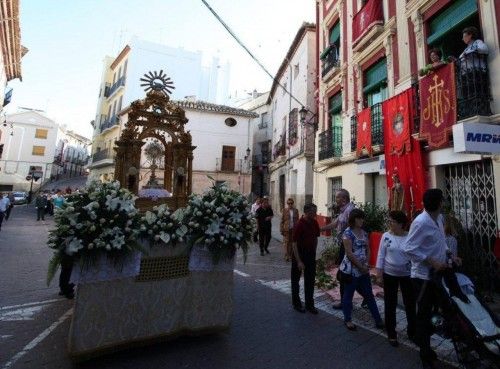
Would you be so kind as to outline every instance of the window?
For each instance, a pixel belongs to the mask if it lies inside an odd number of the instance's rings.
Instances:
[[[122,67],[119,68],[118,78],[121,78],[122,74]]]
[[[122,105],[123,95],[121,96],[120,97],[118,105],[118,112],[121,111],[122,107]]]
[[[299,65],[300,64],[296,64],[293,69],[294,71],[294,79],[296,79],[298,75],[300,70]]]
[[[226,119],[225,120],[225,124],[229,127],[233,127],[237,125],[237,122],[234,118],[230,117]]]
[[[117,102],[115,99],[113,106],[113,116],[117,115],[116,114],[116,110]]]
[[[342,140],[343,142],[342,133],[343,128],[341,112],[342,114],[342,93],[340,92],[329,98],[328,109],[328,116],[329,124],[332,134],[332,141],[333,157],[342,157]]]
[[[32,153],[32,155],[40,156],[44,156],[45,148],[45,146],[33,146]]]
[[[287,89],[287,83],[286,81],[283,85],[282,93],[283,97],[286,93]]]
[[[47,139],[48,134],[48,130],[46,129],[36,129],[35,136],[35,138],[46,139]]]
[[[294,145],[297,141],[298,135],[298,110],[299,109],[295,108],[290,112],[289,117],[289,131],[288,136],[290,145]]]
[[[236,147],[232,146],[223,146],[222,150],[221,171],[234,171],[235,167],[235,155]]]
[[[111,113],[112,105],[110,104],[108,108],[108,112],[107,116],[110,117],[111,117]]]
[[[128,59],[127,59],[124,64],[123,73],[123,75],[126,75],[128,63]]]
[[[113,80],[112,84],[113,86],[116,80],[116,71],[113,75]]]
[[[382,102],[387,98],[388,91],[387,90],[387,70],[386,59],[384,58],[372,66],[364,72],[363,84],[364,104],[365,107],[369,107]]]
[[[335,196],[337,191],[341,189],[342,189],[342,177],[333,177],[329,178],[329,189],[330,197],[329,195],[330,200],[330,204],[333,205],[336,203]]]
[[[268,114],[269,113],[265,112],[261,114],[261,121],[259,125],[258,126],[259,129],[262,129],[267,128],[268,118]]]

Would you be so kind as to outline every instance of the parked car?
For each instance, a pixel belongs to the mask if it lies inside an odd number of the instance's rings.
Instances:
[[[13,192],[14,202],[14,204],[18,205],[19,204],[23,204],[27,203],[27,194],[24,192]]]

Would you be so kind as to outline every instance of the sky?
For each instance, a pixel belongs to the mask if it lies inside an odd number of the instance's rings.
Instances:
[[[222,63],[229,62],[231,71],[230,80],[230,91],[240,93],[256,89],[260,92],[269,91],[272,81],[236,42],[200,0],[20,0],[21,43],[30,50],[22,59],[22,82],[16,80],[8,83],[14,89],[12,102],[7,106],[7,113],[14,113],[21,107],[40,109],[59,124],[66,124],[68,128],[90,138],[92,134],[90,122],[95,115],[104,55],[116,56],[132,36],[174,47],[180,47],[192,51],[202,51],[206,59],[217,55]],[[275,74],[302,23],[315,21],[315,0],[206,0],[271,73]]]

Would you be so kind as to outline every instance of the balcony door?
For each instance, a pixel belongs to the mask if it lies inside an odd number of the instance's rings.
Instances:
[[[222,152],[221,171],[234,171],[235,167],[235,155],[236,147],[232,146],[223,146]]]

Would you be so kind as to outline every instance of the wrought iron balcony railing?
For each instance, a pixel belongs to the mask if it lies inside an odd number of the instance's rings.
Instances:
[[[383,145],[383,122],[382,103],[378,103],[371,106],[371,118],[372,140],[372,145]]]
[[[318,159],[323,160],[335,157],[342,157],[342,127],[334,127],[320,133],[319,136]]]
[[[322,77],[323,77],[331,70],[335,67],[339,67],[340,65],[340,60],[338,54],[338,50],[336,46],[334,45],[330,45],[326,55],[322,60]]]
[[[110,97],[117,91],[119,87],[124,86],[125,86],[125,75],[124,75],[118,79],[109,89],[108,91],[108,95],[105,97]]]
[[[101,128],[101,132],[118,124],[119,120],[118,120],[117,116],[112,116],[111,118],[107,119],[102,123]]]
[[[350,124],[351,130],[351,152],[355,152],[356,151],[357,141],[357,116],[355,115],[353,116],[351,116],[351,120]]]
[[[492,99],[490,88],[490,80],[487,59],[489,55],[474,52],[465,55],[461,58],[455,61],[456,78],[457,114],[459,120],[478,115],[488,116],[492,114],[490,103]]]
[[[97,152],[92,155],[92,162],[94,162],[94,163],[101,160],[110,159],[114,159],[114,150],[113,153],[110,149],[106,149]]]

